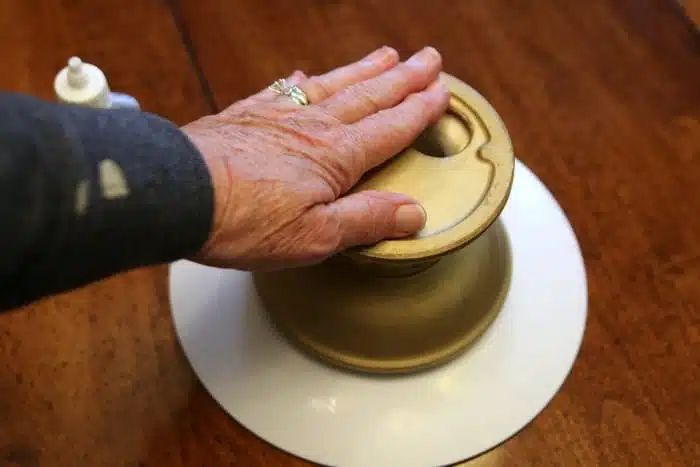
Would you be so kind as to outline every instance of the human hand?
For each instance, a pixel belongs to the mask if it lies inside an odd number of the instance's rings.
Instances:
[[[438,78],[442,65],[440,55],[432,48],[425,49],[400,64],[397,52],[385,46],[360,61],[308,79],[302,72],[295,72],[287,81],[298,85],[308,96],[310,105],[302,106],[267,89],[236,103],[216,115],[207,116],[182,128],[198,148],[209,166],[215,189],[215,216],[211,237],[195,260],[208,265],[250,270],[268,270],[316,263],[347,248],[416,234],[425,224],[425,212],[415,201],[401,194],[375,191],[348,192],[368,170],[380,165],[411,144],[428,125],[436,121],[446,110],[450,94]]]

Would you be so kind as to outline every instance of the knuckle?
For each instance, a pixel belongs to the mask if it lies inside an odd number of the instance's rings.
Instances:
[[[314,246],[313,250],[317,257],[324,258],[337,251],[340,247],[342,243],[342,231],[340,222],[330,216],[315,216],[309,219],[314,226]]]
[[[372,84],[365,82],[349,87],[346,91],[349,102],[350,101],[354,104],[372,114],[377,113],[381,108],[378,101],[378,92]]]
[[[319,210],[311,210],[302,215],[291,225],[287,235],[279,241],[280,247],[280,256],[295,263],[307,264],[322,261],[337,251],[342,241],[342,230],[339,222],[330,216],[319,215]]]
[[[341,130],[341,149],[346,158],[354,162],[358,165],[362,165],[365,153],[366,144],[365,140],[366,136],[355,130],[345,128]]]
[[[385,216],[382,215],[384,210],[382,208],[383,203],[371,196],[365,197],[367,221],[365,231],[363,232],[364,240],[367,242],[373,242],[383,238],[387,232],[386,223],[381,221]]]
[[[359,141],[358,135],[351,129],[346,127],[338,127],[329,132],[327,137],[331,146],[344,155],[348,155],[352,156],[357,149]]]
[[[322,77],[318,76],[314,76],[308,79],[308,85],[316,100],[324,100],[330,97],[331,93],[327,83],[326,83]]]
[[[343,190],[348,189],[361,174],[364,161],[364,154],[361,148],[361,143],[359,135],[347,128],[340,128],[330,133],[329,144],[334,150],[329,153],[327,164],[331,165],[336,178],[340,184]]]

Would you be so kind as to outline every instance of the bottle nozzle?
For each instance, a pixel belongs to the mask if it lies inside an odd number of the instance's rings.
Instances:
[[[140,110],[140,105],[133,97],[125,94],[111,92],[106,78],[103,72],[93,64],[85,62],[77,56],[71,56],[67,62],[67,66],[60,70],[54,80],[54,89],[57,97],[60,102],[98,108],[126,108]]]
[[[74,56],[68,60],[68,69],[67,80],[69,85],[74,88],[80,88],[84,87],[87,82],[88,77],[87,76],[83,69],[83,64],[82,60],[78,57]]]

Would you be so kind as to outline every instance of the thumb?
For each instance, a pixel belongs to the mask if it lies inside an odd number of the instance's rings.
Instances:
[[[339,199],[327,206],[331,219],[339,224],[341,236],[340,247],[344,249],[356,246],[373,244],[385,239],[406,237],[419,232],[425,224],[426,214],[423,208],[413,199],[404,195],[380,191],[362,191]]]

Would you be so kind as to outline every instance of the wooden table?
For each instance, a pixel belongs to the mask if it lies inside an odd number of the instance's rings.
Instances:
[[[0,4],[1,87],[51,98],[53,75],[73,53],[104,68],[114,89],[134,94],[146,108],[181,124],[234,102],[298,67],[312,74],[353,60],[380,44],[391,44],[405,55],[429,43],[443,52],[446,70],[468,81],[485,95],[501,113],[513,136],[519,157],[543,179],[567,211],[582,245],[589,273],[590,317],[582,351],[571,376],[549,407],[521,434],[470,466],[700,466],[700,214],[700,35],[673,0],[514,1],[510,0],[282,0],[262,2],[251,0],[3,0]],[[308,465],[267,445],[230,420],[195,379],[174,335],[168,303],[165,266],[135,271],[0,317],[0,466],[279,466]],[[697,19],[698,0],[681,1]]]

